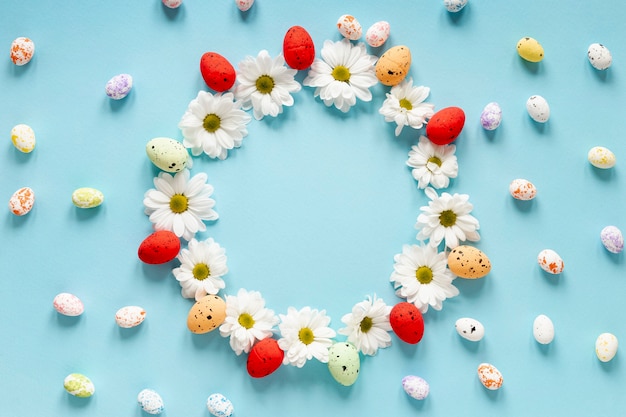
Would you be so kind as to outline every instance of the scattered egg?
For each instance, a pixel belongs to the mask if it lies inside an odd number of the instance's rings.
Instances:
[[[148,264],[162,264],[173,260],[178,254],[180,250],[180,239],[172,232],[168,230],[163,230],[154,232],[143,240],[138,249],[138,256],[141,261]]]
[[[104,200],[104,196],[102,192],[94,188],[86,187],[75,189],[72,195],[72,200],[73,204],[77,207],[86,209],[98,207],[102,204]]]
[[[424,322],[422,314],[414,304],[407,302],[400,302],[391,309],[389,318],[392,329],[399,339],[410,344],[416,344],[422,339],[424,331]]]
[[[456,13],[463,9],[466,5],[468,1],[469,0],[444,0],[443,2],[446,9],[450,12]]]
[[[541,344],[548,344],[552,342],[555,335],[555,331],[553,323],[550,318],[544,315],[538,315],[535,319],[533,323],[533,335],[536,341]]]
[[[137,400],[139,405],[146,413],[154,415],[161,414],[164,410],[164,403],[162,397],[155,391],[151,389],[143,389],[138,395]]]
[[[133,84],[133,79],[131,75],[127,74],[120,74],[113,77],[106,83],[105,88],[105,92],[107,96],[115,100],[119,100],[125,98],[130,92],[132,88]]]
[[[544,50],[542,46],[536,39],[529,37],[524,37],[518,41],[517,46],[517,51],[520,57],[527,61],[536,63],[541,61],[544,57]]]
[[[546,99],[538,95],[534,95],[529,97],[526,103],[526,108],[529,115],[533,120],[539,123],[543,123],[547,122],[550,116],[550,108]]]
[[[61,314],[67,316],[77,316],[81,315],[84,311],[84,306],[82,301],[76,296],[72,294],[68,293],[60,293],[55,296],[53,300],[53,306],[56,311]]]
[[[534,199],[536,196],[537,190],[533,183],[525,179],[514,179],[509,186],[509,192],[514,199],[526,201]]]
[[[429,385],[426,380],[418,376],[411,375],[405,376],[402,380],[402,386],[405,392],[411,397],[417,400],[424,400],[428,396],[429,392]]]
[[[490,390],[497,390],[502,386],[503,382],[503,377],[500,371],[496,367],[491,364],[487,363],[481,363],[478,367],[477,371],[478,377],[480,381],[484,387]]]
[[[617,352],[618,346],[618,340],[616,336],[610,333],[601,333],[596,340],[595,347],[596,354],[599,360],[603,362],[608,362],[612,360],[615,356]]]
[[[92,381],[86,376],[82,374],[78,373],[72,373],[67,376],[64,380],[64,387],[67,392],[72,395],[76,397],[84,398],[91,397],[95,391],[95,387]]]
[[[402,82],[407,76],[412,61],[410,49],[407,46],[399,45],[390,48],[380,56],[375,65],[375,71],[377,79],[385,86],[394,86]]]
[[[234,409],[232,402],[223,395],[219,393],[214,393],[209,396],[207,400],[207,409],[213,416],[218,417],[229,417],[233,415]]]
[[[360,366],[360,359],[358,350],[353,344],[346,342],[340,342],[332,345],[329,349],[328,369],[333,378],[339,383],[344,386],[350,386],[354,384],[359,376]]]
[[[13,144],[15,148],[24,153],[29,153],[33,151],[36,145],[36,141],[35,134],[32,128],[25,124],[18,124],[12,128],[11,133],[11,139]]]
[[[309,68],[315,60],[315,48],[314,43],[309,33],[302,26],[292,26],[286,33],[283,42],[283,54],[286,64],[292,68],[298,70],[303,70]]]
[[[121,308],[116,312],[115,317],[115,321],[119,327],[124,328],[130,328],[135,327],[141,324],[144,320],[146,316],[146,311],[142,307],[136,306],[126,306]]]
[[[455,323],[455,328],[458,334],[465,339],[475,342],[480,341],[484,337],[485,333],[484,327],[481,322],[472,318],[459,318]]]
[[[23,216],[27,214],[32,210],[35,200],[35,196],[34,192],[31,188],[27,187],[23,187],[14,192],[10,198],[8,204],[10,210],[14,215],[19,216]]]
[[[605,46],[599,43],[592,43],[588,48],[587,54],[589,61],[594,68],[598,70],[606,70],[611,66],[612,62],[612,55],[609,49]]]
[[[235,0],[235,3],[237,7],[240,11],[245,12],[249,10],[253,5],[254,4],[254,0]]]
[[[494,130],[499,127],[502,120],[502,110],[497,102],[489,102],[484,108],[480,116],[480,120],[481,124],[484,129],[489,131]]]
[[[166,7],[171,8],[177,8],[182,5],[183,0],[162,0],[162,2]]]
[[[366,32],[366,42],[372,47],[379,47],[383,45],[388,39],[390,35],[390,24],[386,21],[379,21],[370,26]]]
[[[612,151],[607,148],[601,146],[597,146],[590,149],[588,153],[588,160],[594,167],[602,169],[607,169],[611,168],[615,165],[616,161],[616,156]]]
[[[430,119],[426,127],[426,135],[430,141],[437,145],[445,145],[450,143],[457,139],[463,129],[465,121],[465,113],[460,107],[450,106],[442,109],[436,112]]]
[[[207,295],[196,302],[191,308],[188,314],[187,321],[187,326],[190,331],[196,334],[202,334],[210,332],[216,329],[225,321],[226,315],[226,305],[224,300],[220,297],[216,295]]]
[[[32,58],[34,54],[35,50],[35,46],[34,42],[30,39],[26,37],[18,37],[12,42],[11,47],[10,54],[10,58],[13,63],[18,66],[22,66],[28,63]]]
[[[189,159],[189,153],[183,144],[173,139],[165,137],[158,137],[150,140],[146,146],[146,152],[151,162],[160,169],[167,172],[174,173],[181,171],[186,167]]]
[[[560,274],[564,269],[564,263],[562,259],[559,254],[554,251],[550,249],[546,249],[541,251],[538,255],[537,259],[538,263],[543,270],[551,274]]]
[[[362,35],[362,27],[358,20],[354,16],[346,14],[341,16],[340,17],[337,22],[337,27],[341,35],[350,40],[358,40]]]
[[[256,378],[261,378],[269,375],[276,371],[282,364],[284,357],[284,351],[280,348],[276,339],[271,338],[267,338],[263,339],[254,344],[248,355],[247,362],[247,371],[250,376]]]
[[[203,79],[208,87],[218,92],[223,92],[229,89],[234,85],[236,78],[236,71],[230,62],[223,56],[215,52],[207,52],[202,55],[200,62],[200,71]]]
[[[474,247],[465,245],[461,245],[451,250],[451,251],[448,255],[448,266],[451,272],[458,277],[469,279],[477,279],[482,278],[490,272],[491,268],[491,262],[485,253]]]
[[[620,229],[615,226],[610,225],[603,228],[600,234],[601,241],[603,245],[609,252],[617,254],[623,251],[624,247],[624,238],[622,233]]]

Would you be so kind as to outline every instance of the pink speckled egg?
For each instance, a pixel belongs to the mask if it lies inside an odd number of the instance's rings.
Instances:
[[[345,14],[340,17],[337,22],[337,27],[341,35],[348,39],[353,40],[358,40],[362,35],[362,27],[358,20],[354,16]]]
[[[545,249],[540,252],[537,259],[538,263],[543,270],[551,274],[560,274],[564,269],[564,263],[562,259],[559,254],[554,251],[550,249]]]
[[[384,44],[388,40],[390,33],[390,24],[385,21],[379,21],[370,26],[366,32],[366,41],[370,46],[374,47],[378,47]]]
[[[525,201],[534,199],[536,196],[537,190],[533,183],[525,179],[514,179],[509,186],[509,191],[512,197],[516,199]]]
[[[171,8],[177,8],[182,4],[183,0],[162,0],[162,2],[166,7]]]
[[[237,7],[240,11],[245,12],[249,10],[252,6],[254,2],[254,0],[235,0],[235,3]]]
[[[84,306],[81,300],[76,296],[72,294],[68,293],[59,293],[53,300],[53,306],[56,311],[61,314],[67,316],[77,316],[81,315],[84,311]]]

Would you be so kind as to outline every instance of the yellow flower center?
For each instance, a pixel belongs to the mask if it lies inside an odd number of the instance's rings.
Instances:
[[[195,279],[201,281],[209,277],[210,275],[210,268],[204,263],[199,263],[194,266],[194,267],[192,272]]]
[[[207,132],[212,133],[213,133],[219,129],[221,124],[221,120],[219,116],[215,114],[209,114],[204,118],[203,123],[203,127]]]
[[[373,326],[373,322],[371,318],[366,316],[367,317],[364,317],[360,323],[360,328],[363,333],[367,333],[372,327]]]
[[[434,163],[441,168],[442,162],[440,158],[436,156],[433,156],[429,158],[427,162],[430,163]]]
[[[433,273],[431,268],[427,266],[420,266],[416,271],[415,276],[416,274],[416,279],[422,284],[426,284],[430,283],[433,279]]]
[[[304,327],[302,328],[301,328],[298,334],[299,339],[303,344],[307,345],[311,344],[314,340],[314,336],[313,332],[310,328]]]
[[[350,79],[351,74],[348,68],[344,66],[340,65],[333,69],[332,74],[333,78],[338,81],[344,82],[348,82]]]
[[[455,212],[451,210],[444,210],[446,211],[442,211],[439,217],[440,224],[445,227],[449,227],[454,226],[456,222],[457,216]]]
[[[399,103],[400,107],[405,109],[408,111],[412,110],[413,107],[411,102],[405,98],[404,98],[399,101]]]
[[[273,78],[267,75],[262,75],[257,79],[256,84],[256,88],[259,92],[263,94],[267,94],[271,93],[274,87],[274,82]]]
[[[185,195],[181,194],[176,194],[171,197],[170,202],[170,208],[172,212],[179,214],[185,212],[188,208],[188,199]]]
[[[243,313],[239,316],[238,320],[239,324],[246,329],[250,329],[254,326],[255,322],[254,318],[249,314],[247,313]]]

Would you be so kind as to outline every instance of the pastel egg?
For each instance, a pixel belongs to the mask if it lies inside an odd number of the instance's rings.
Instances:
[[[86,209],[98,207],[102,204],[104,200],[104,196],[102,192],[94,188],[88,187],[83,187],[75,190],[72,194],[72,202],[76,207]]]
[[[358,350],[353,344],[346,342],[340,342],[332,345],[329,349],[328,369],[333,378],[339,383],[344,386],[350,386],[354,384],[359,376],[360,366],[360,359]]]
[[[485,333],[484,327],[481,322],[472,318],[459,318],[455,323],[455,328],[458,334],[465,339],[475,342],[480,341],[484,337]]]
[[[622,233],[620,229],[615,226],[610,225],[603,228],[600,234],[601,241],[603,245],[609,252],[617,254],[623,251],[624,247],[624,238]]]
[[[142,307],[136,306],[126,306],[121,308],[116,312],[115,317],[115,321],[119,327],[124,328],[130,328],[135,327],[141,324],[145,319],[146,315],[146,311]]]
[[[30,39],[26,37],[18,37],[11,43],[10,58],[15,65],[20,66],[27,64],[32,58],[34,54],[35,50],[35,46],[34,42]]]
[[[451,272],[458,277],[470,279],[475,279],[482,278],[490,272],[491,268],[491,262],[485,253],[474,247],[465,245],[461,245],[451,250],[451,251],[448,255],[448,266]]]
[[[67,392],[72,395],[76,397],[84,398],[91,397],[95,391],[95,387],[92,381],[86,376],[82,374],[78,373],[72,373],[67,376],[64,380],[64,387]]]
[[[618,346],[618,340],[616,336],[610,333],[601,333],[596,340],[595,347],[596,354],[599,360],[603,362],[608,362],[612,360],[615,356],[617,352]]]
[[[538,255],[537,259],[538,263],[543,270],[551,274],[560,274],[564,269],[564,263],[562,259],[559,254],[554,251],[550,249],[546,249],[541,251]]]
[[[411,55],[410,50],[407,46],[402,45],[389,48],[378,60],[375,66],[375,71],[377,79],[384,85],[389,86],[395,86],[404,80],[408,74],[411,63]]]
[[[602,169],[607,169],[611,168],[615,165],[616,161],[616,157],[614,153],[610,150],[601,146],[597,146],[590,149],[588,153],[588,160],[594,167]]]
[[[463,9],[466,5],[468,0],[444,0],[444,5],[449,12],[453,12],[454,13],[458,12]]]
[[[414,304],[407,302],[400,302],[394,306],[390,312],[390,324],[395,334],[403,341],[410,344],[416,344],[422,339],[424,332],[424,322],[422,314]]]
[[[525,179],[514,179],[509,186],[509,192],[513,198],[524,201],[531,200],[535,198],[537,193],[537,190],[533,183]]]
[[[607,47],[599,43],[592,43],[588,48],[587,54],[589,61],[594,68],[600,70],[606,70],[611,66],[612,62],[612,55]]]
[[[337,27],[341,35],[348,39],[353,40],[358,40],[362,35],[362,27],[358,20],[354,16],[346,14],[341,16],[340,17],[337,22]]]
[[[131,75],[127,74],[120,74],[113,77],[106,83],[105,88],[105,92],[107,96],[115,100],[119,100],[125,98],[130,92],[132,88],[133,84],[133,79]]]
[[[315,57],[315,48],[314,43],[309,33],[302,26],[293,26],[288,29],[283,40],[283,53],[286,64],[292,68],[298,70],[303,70],[310,67],[314,61]]]
[[[56,311],[61,314],[67,316],[72,316],[72,317],[81,315],[84,311],[84,306],[82,301],[76,296],[72,294],[68,293],[60,293],[55,296],[53,300],[53,306]]]
[[[544,50],[542,46],[536,39],[529,37],[524,37],[518,41],[517,46],[517,51],[520,57],[527,61],[536,63],[541,61],[544,57]]]
[[[10,210],[14,215],[19,216],[23,216],[27,214],[32,210],[35,200],[35,196],[34,192],[31,188],[27,187],[23,187],[14,192],[10,198],[8,204]]]
[[[139,405],[146,413],[154,415],[161,414],[164,410],[164,403],[162,397],[155,391],[151,389],[144,389],[138,394],[137,401]]]
[[[167,172],[174,173],[181,171],[186,167],[189,159],[189,153],[182,143],[170,138],[162,137],[158,137],[150,140],[146,146],[146,152],[151,162],[160,169]]]
[[[233,415],[234,409],[232,402],[223,395],[219,393],[214,393],[209,396],[207,400],[207,408],[210,413],[214,416],[219,417],[229,417]]]
[[[13,144],[15,148],[24,153],[29,153],[33,151],[36,145],[36,141],[35,134],[32,128],[25,124],[18,124],[12,128],[11,133],[11,139]]]
[[[480,120],[481,124],[484,129],[489,131],[494,130],[499,126],[502,120],[502,111],[498,103],[492,102],[486,105],[483,110],[480,116]]]
[[[490,390],[497,390],[502,386],[503,382],[503,377],[500,371],[494,366],[488,363],[481,363],[478,367],[477,371],[478,377],[480,381],[484,387]]]
[[[388,39],[390,35],[390,24],[386,21],[379,21],[370,26],[366,32],[366,41],[370,46],[374,47],[378,47],[383,45]]]
[[[210,332],[216,329],[225,321],[226,315],[226,305],[224,300],[220,297],[216,295],[207,295],[196,302],[191,308],[188,314],[187,321],[187,326],[190,331],[196,334],[202,334]]]
[[[254,0],[235,0],[235,3],[237,7],[240,11],[245,12],[249,10],[252,6],[254,2]]]
[[[534,95],[529,97],[526,103],[526,108],[529,115],[533,120],[539,123],[543,123],[547,122],[550,116],[550,108],[548,103],[544,97],[538,95]]]
[[[173,260],[178,254],[180,250],[180,240],[173,232],[166,230],[154,232],[143,240],[138,249],[138,256],[141,261],[148,264],[162,264]]]
[[[552,342],[555,335],[555,331],[553,323],[550,318],[544,315],[538,315],[535,319],[533,323],[533,335],[536,341],[541,344],[548,344]]]
[[[454,141],[460,134],[464,126],[465,120],[465,113],[461,108],[453,106],[444,108],[436,112],[430,119],[426,127],[426,135],[430,141],[437,145],[445,145]]]
[[[417,400],[424,400],[428,396],[429,392],[429,385],[426,380],[418,376],[409,375],[402,378],[402,386],[405,392],[411,397]]]
[[[230,62],[223,56],[215,52],[207,52],[202,55],[200,62],[200,71],[203,79],[208,87],[218,92],[223,92],[229,89],[234,85],[236,78],[236,71]]]
[[[276,371],[282,364],[284,356],[284,351],[280,348],[276,339],[270,338],[266,338],[255,343],[249,353],[247,360],[247,371],[250,376],[256,378],[261,378],[269,375]]]
[[[177,8],[182,4],[183,0],[162,0],[162,2],[166,7],[171,8]]]

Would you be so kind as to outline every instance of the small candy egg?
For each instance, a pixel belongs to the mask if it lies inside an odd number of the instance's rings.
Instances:
[[[403,341],[410,344],[416,344],[422,339],[424,331],[424,322],[422,314],[414,304],[407,302],[400,302],[394,306],[390,312],[390,324],[395,334]]]
[[[104,196],[102,192],[94,188],[87,187],[83,187],[75,190],[72,195],[72,200],[73,204],[77,207],[86,209],[98,207],[102,204],[104,200]]]
[[[520,57],[530,62],[540,62],[544,57],[544,50],[540,43],[536,39],[529,37],[524,37],[518,41],[517,46],[517,51]]]
[[[164,410],[164,403],[162,397],[155,391],[151,389],[143,389],[138,395],[137,400],[139,405],[146,413],[154,415],[161,414]]]
[[[32,210],[35,200],[35,195],[32,189],[28,187],[23,187],[14,192],[9,200],[8,205],[10,210],[14,215],[19,216],[23,216],[27,214]]]
[[[509,186],[509,192],[513,198],[525,201],[535,199],[537,191],[533,183],[525,179],[514,179]]]
[[[178,254],[180,250],[180,240],[173,232],[166,230],[154,232],[143,240],[138,249],[138,256],[141,261],[148,264],[162,264],[173,260]]]
[[[196,334],[202,334],[210,332],[216,329],[225,321],[226,315],[226,305],[224,300],[220,297],[216,295],[207,295],[196,302],[191,308],[188,314],[187,321],[187,326],[190,331]]]
[[[270,338],[265,338],[254,344],[247,358],[247,370],[250,376],[256,378],[261,378],[270,375],[281,366],[284,356],[284,351],[280,348],[276,339]]]
[[[608,48],[601,44],[597,43],[593,43],[589,46],[587,54],[589,61],[594,68],[600,70],[606,70],[611,66],[612,62],[612,55]]]
[[[370,46],[374,47],[378,47],[384,44],[388,39],[390,35],[390,24],[385,21],[379,21],[370,26],[366,32],[366,41]]]
[[[402,380],[402,385],[405,392],[411,397],[417,400],[424,400],[428,396],[429,392],[429,384],[422,378],[418,376],[411,375],[405,376]]]
[[[64,380],[64,387],[67,392],[72,395],[77,397],[84,398],[91,397],[95,391],[95,387],[92,381],[86,376],[82,374],[78,373],[72,373],[67,376]]]
[[[548,344],[552,342],[555,336],[555,332],[553,323],[550,318],[544,315],[538,315],[535,319],[533,323],[533,335],[536,341],[541,344]]]
[[[60,293],[54,297],[53,302],[53,306],[56,311],[61,314],[67,316],[77,316],[81,315],[84,311],[84,306],[81,300],[76,296],[72,294],[68,293]]]
[[[233,415],[234,409],[232,402],[223,395],[219,393],[214,393],[209,396],[207,400],[207,408],[210,413],[214,416],[219,417],[229,417]]]
[[[468,1],[469,0],[444,0],[444,5],[449,12],[453,12],[454,13],[458,12],[463,9],[466,5]]]
[[[29,153],[33,151],[36,145],[35,133],[31,127],[25,124],[18,124],[12,128],[11,133],[11,139],[13,144],[15,148],[24,153]]]
[[[426,135],[430,141],[437,145],[445,145],[454,141],[460,134],[464,126],[465,120],[465,113],[461,108],[452,106],[444,108],[436,112],[430,119],[426,127]]]
[[[614,334],[608,333],[601,333],[596,340],[595,347],[596,354],[599,360],[603,362],[608,362],[612,360],[615,356],[617,352],[618,346],[618,340]]]
[[[485,331],[484,326],[479,321],[472,318],[459,318],[455,323],[455,328],[458,334],[465,339],[475,342],[480,341],[484,337]]]
[[[157,137],[149,141],[146,146],[146,152],[151,162],[160,169],[167,172],[174,173],[181,171],[186,167],[189,159],[189,153],[182,143],[170,138],[162,137]]]
[[[292,68],[298,70],[303,70],[309,68],[315,60],[315,48],[314,43],[309,33],[302,26],[292,26],[286,33],[283,42],[283,53],[286,64]]]
[[[171,8],[177,8],[182,4],[183,0],[162,0],[162,2],[166,7]]]
[[[219,54],[214,52],[207,52],[202,55],[200,62],[200,71],[203,79],[208,87],[218,92],[223,92],[229,89],[234,85],[236,78],[236,72],[233,66],[226,58]]]
[[[617,254],[623,251],[624,247],[624,238],[622,233],[620,229],[615,226],[610,225],[603,228],[600,234],[601,241],[603,245],[609,252]]]
[[[249,10],[252,6],[254,2],[254,0],[235,0],[235,3],[237,7],[240,11],[245,12]]]
[[[34,42],[30,39],[26,37],[18,37],[12,42],[11,47],[10,56],[11,60],[15,65],[20,66],[27,64],[32,58],[34,54],[35,50],[35,46]]]
[[[560,274],[564,269],[564,263],[562,259],[559,254],[554,251],[549,249],[546,249],[541,251],[538,255],[537,259],[538,263],[543,270],[551,274]]]
[[[477,371],[478,377],[480,381],[484,387],[490,390],[497,390],[502,386],[503,382],[503,377],[500,371],[494,366],[488,363],[481,363],[478,367]]]
[[[610,150],[601,146],[597,146],[590,149],[588,153],[588,160],[594,167],[602,169],[607,169],[611,168],[615,165],[616,161],[616,157],[614,153]]]
[[[395,86],[404,80],[408,73],[411,63],[411,55],[410,50],[407,46],[402,45],[389,48],[377,61],[375,67],[376,78],[385,86]]]
[[[481,114],[480,119],[481,124],[484,129],[489,131],[494,130],[499,126],[502,120],[502,111],[498,103],[492,102],[486,105],[483,110]]]
[[[526,104],[526,108],[529,115],[535,122],[543,123],[547,122],[550,116],[550,108],[546,100],[541,96],[537,95],[533,95],[527,100]]]
[[[131,75],[127,74],[120,74],[113,77],[106,83],[105,88],[105,92],[107,96],[115,100],[119,100],[125,98],[130,92],[132,88],[133,84],[133,79]]]
[[[329,349],[328,369],[333,378],[339,383],[344,386],[350,386],[354,384],[359,376],[360,366],[360,359],[358,350],[353,344],[346,342],[340,342],[332,345]]]
[[[337,22],[337,27],[341,35],[348,39],[353,40],[358,40],[362,35],[362,27],[358,20],[354,16],[345,14],[347,15],[341,15]]]
[[[453,249],[448,255],[448,266],[451,272],[459,278],[474,279],[482,278],[490,272],[491,268],[491,264],[489,259],[485,253],[475,247],[464,245],[460,245]]]
[[[136,306],[126,306],[121,308],[116,312],[115,316],[115,320],[118,325],[122,328],[130,328],[135,327],[141,324],[144,320],[146,316],[146,311],[142,307]]]

